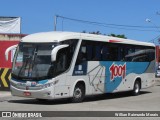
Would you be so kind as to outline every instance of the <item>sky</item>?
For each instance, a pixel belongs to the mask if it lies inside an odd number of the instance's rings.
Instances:
[[[54,16],[57,15],[80,20],[96,22],[108,24],[124,25],[135,26],[143,26],[140,28],[134,28],[134,27],[125,29],[121,27],[105,26],[98,26],[64,19],[57,17],[57,31],[67,31],[80,32],[84,31],[88,32],[99,31],[103,34],[107,35],[112,33],[117,34],[124,34],[128,39],[132,39],[142,41],[153,41],[153,39],[160,35],[160,14],[155,14],[158,12],[160,13],[160,0],[0,0],[0,16],[21,17],[21,33],[26,34],[30,34],[39,32],[54,31]],[[152,22],[146,22],[147,17]],[[146,26],[153,27],[155,28],[146,28]]]

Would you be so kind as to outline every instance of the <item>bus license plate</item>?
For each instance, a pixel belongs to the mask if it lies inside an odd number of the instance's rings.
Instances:
[[[24,92],[24,96],[31,96],[31,93],[29,92]]]

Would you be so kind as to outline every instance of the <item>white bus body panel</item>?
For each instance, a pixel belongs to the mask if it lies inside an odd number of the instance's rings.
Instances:
[[[146,88],[153,85],[153,83],[152,79],[154,75],[154,73],[149,73],[137,74],[133,73],[127,74],[123,79],[121,76],[121,81],[116,87],[111,90],[110,88],[108,91],[108,82],[113,83],[114,83],[114,80],[109,80],[111,76],[109,72],[108,72],[111,65],[116,62],[113,61],[108,64],[107,61],[103,62],[99,61],[88,61],[87,64],[87,74],[85,75],[75,75],[73,74],[76,60],[82,40],[82,39],[95,41],[106,42],[110,42],[110,40],[115,40],[118,42],[116,43],[128,44],[141,45],[150,46],[154,47],[154,44],[150,43],[143,42],[139,42],[132,40],[118,38],[106,36],[80,33],[66,32],[47,32],[45,33],[40,33],[29,35],[25,37],[20,42],[37,43],[57,42],[64,41],[70,39],[79,39],[79,41],[73,57],[72,63],[68,71],[56,77],[51,80],[48,80],[48,82],[52,82],[57,81],[57,83],[52,86],[43,89],[37,90],[31,90],[19,89],[15,87],[11,84],[11,90],[13,95],[15,95],[25,97],[23,93],[27,91],[30,92],[32,96],[28,96],[30,97],[37,98],[50,99],[54,99],[72,97],[75,86],[79,81],[83,81],[85,84],[85,89],[86,95],[100,94],[114,92],[133,90],[134,83],[136,79],[137,78],[141,78],[141,88]],[[19,83],[12,80],[11,81],[11,82],[15,82],[15,84],[19,84]],[[117,64],[121,65],[123,63],[116,63]],[[80,65],[78,69],[82,69]],[[127,64],[124,61],[123,64]],[[49,95],[47,94],[50,93]]]

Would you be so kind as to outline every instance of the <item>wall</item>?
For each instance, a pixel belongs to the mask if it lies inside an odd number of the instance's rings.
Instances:
[[[5,52],[7,48],[13,45],[14,45],[18,44],[21,38],[25,36],[25,34],[0,34],[0,91],[5,90],[9,90],[9,81],[11,76],[10,76],[12,64],[11,55],[11,51],[9,54],[9,58],[7,62],[5,59]]]

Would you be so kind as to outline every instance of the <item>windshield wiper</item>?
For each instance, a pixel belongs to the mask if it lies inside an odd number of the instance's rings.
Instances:
[[[34,53],[32,57],[31,62],[29,65],[28,77],[32,77],[33,68],[35,64],[35,59],[37,55],[37,48],[35,48]],[[31,70],[31,71],[30,72],[30,70]],[[37,74],[37,71],[36,72]]]
[[[20,75],[24,67],[24,72],[26,68],[30,58],[30,56],[28,57],[26,57],[26,60],[25,65],[24,63],[20,69],[19,74],[18,72],[18,77],[20,77]]]

